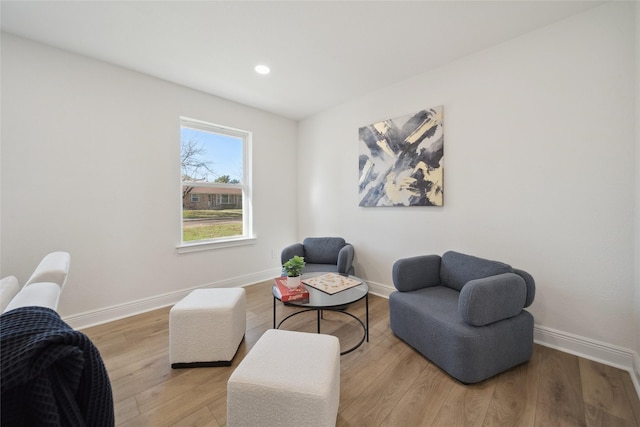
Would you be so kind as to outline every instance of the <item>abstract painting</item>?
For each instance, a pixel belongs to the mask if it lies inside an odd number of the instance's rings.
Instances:
[[[381,121],[359,129],[359,205],[364,207],[383,206],[443,206],[443,105],[420,111],[412,115]]]

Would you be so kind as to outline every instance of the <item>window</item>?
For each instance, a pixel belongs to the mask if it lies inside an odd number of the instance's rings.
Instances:
[[[181,244],[179,248],[187,252],[194,250],[207,249],[211,246],[228,246],[247,243],[253,240],[251,219],[250,154],[251,133],[249,132],[181,117],[180,141],[181,145],[181,202],[182,206],[181,225]]]

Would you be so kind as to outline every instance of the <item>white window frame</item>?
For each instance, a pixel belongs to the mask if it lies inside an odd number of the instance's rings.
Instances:
[[[252,196],[252,132],[185,117],[180,117],[180,128],[186,127],[202,131],[216,133],[240,138],[243,142],[243,177],[240,184],[214,183],[197,183],[197,185],[190,181],[183,181],[179,179],[180,185],[178,193],[179,197],[180,219],[178,253],[186,253],[252,244],[257,240],[253,233]],[[241,190],[242,198],[243,226],[243,234],[236,236],[185,242],[183,240],[183,206],[182,189],[184,185],[199,187],[218,188],[227,189],[232,188]]]

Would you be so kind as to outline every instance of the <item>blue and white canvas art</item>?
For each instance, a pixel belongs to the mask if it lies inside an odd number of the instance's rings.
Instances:
[[[443,206],[443,106],[438,106],[433,108],[422,110],[415,114],[379,122],[359,128],[359,188],[360,206],[368,207],[377,206]]]

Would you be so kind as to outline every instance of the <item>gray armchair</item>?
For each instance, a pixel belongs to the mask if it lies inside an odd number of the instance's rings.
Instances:
[[[450,251],[441,256],[431,255],[400,259],[394,264],[392,274],[396,290],[389,296],[390,326],[395,334],[453,377],[464,383],[476,383],[529,360],[533,350],[533,316],[523,309],[533,302],[535,295],[535,282],[531,275],[501,262],[488,260]]]
[[[353,264],[354,254],[354,248],[342,238],[336,237],[317,237],[304,239],[303,243],[298,243],[285,247],[281,253],[281,263],[284,263],[295,255],[304,257],[306,265],[302,273],[315,272],[334,272],[355,275]]]

